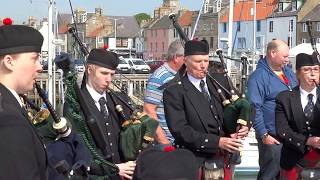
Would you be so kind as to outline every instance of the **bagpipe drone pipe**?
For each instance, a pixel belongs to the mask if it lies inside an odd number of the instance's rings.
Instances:
[[[116,94],[112,89],[108,89],[107,93],[109,93],[112,100],[116,107],[115,107],[122,119],[122,125],[121,123],[122,128],[120,134],[120,149],[122,153],[123,158],[127,161],[131,161],[136,160],[140,152],[149,147],[154,141],[155,132],[157,128],[159,123],[154,119],[149,116],[145,113],[138,110],[134,110],[130,105],[129,108],[131,111],[130,117],[125,114],[120,102],[127,104],[120,96],[115,96]]]
[[[306,21],[306,22],[308,34],[309,36],[311,45],[314,52],[312,53],[317,56],[318,61],[320,61],[320,57],[319,53],[317,49],[316,43],[316,39],[314,37],[312,30],[312,22],[309,20]]]

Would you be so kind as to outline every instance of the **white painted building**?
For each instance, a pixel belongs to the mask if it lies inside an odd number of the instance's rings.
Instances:
[[[45,21],[42,24],[42,25],[39,30],[40,34],[41,33],[44,38],[44,39],[41,51],[41,55],[43,59],[44,60],[46,61],[48,57],[49,47],[49,42],[48,37],[49,39],[48,23],[49,22]],[[52,52],[55,52],[55,49],[53,45],[52,48]],[[53,37],[54,37],[53,31],[50,35]],[[52,43],[51,41],[50,43]]]

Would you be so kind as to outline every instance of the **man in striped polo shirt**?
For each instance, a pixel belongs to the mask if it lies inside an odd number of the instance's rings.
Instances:
[[[163,90],[157,89],[164,84],[172,79],[176,73],[180,68],[184,62],[184,49],[181,40],[174,40],[170,45],[168,49],[167,56],[167,61],[154,72],[149,78],[145,94],[144,103],[144,111],[150,116],[155,119],[159,120],[159,126],[156,131],[156,140],[158,144],[164,146],[170,145],[175,141],[171,134],[168,128],[165,117],[164,113],[163,96]]]

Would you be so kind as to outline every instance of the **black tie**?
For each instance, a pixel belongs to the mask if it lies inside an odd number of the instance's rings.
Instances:
[[[210,97],[208,93],[208,92],[205,87],[205,83],[204,80],[201,80],[200,83],[201,92],[203,93],[206,99],[210,102]]]
[[[102,97],[99,99],[100,111],[104,117],[104,118],[108,117],[108,110],[106,108],[106,101],[104,97]]]
[[[308,94],[308,102],[304,109],[304,113],[307,119],[311,120],[313,115],[314,105],[313,100],[312,102],[313,96],[313,94]]]
[[[21,109],[24,115],[28,118],[28,112],[24,105],[22,105]]]

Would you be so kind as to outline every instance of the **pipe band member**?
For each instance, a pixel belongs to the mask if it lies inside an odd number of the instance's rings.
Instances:
[[[207,71],[209,63],[209,49],[208,44],[200,41],[192,40],[185,43],[185,58],[184,62],[186,66],[186,73],[182,76],[178,82],[168,87],[164,91],[164,107],[167,123],[170,131],[175,139],[176,148],[185,148],[191,150],[195,155],[199,163],[199,167],[203,167],[203,179],[222,178],[231,179],[231,170],[226,167],[225,158],[225,152],[239,152],[242,145],[240,139],[232,138],[224,133],[224,127],[222,102],[213,84],[212,80],[207,77]],[[238,133],[239,136],[245,136],[248,132],[248,128],[244,127]]]
[[[317,57],[314,55],[310,55],[302,53],[296,56],[296,74],[299,84],[291,91],[284,91],[279,94],[276,99],[276,128],[277,134],[283,144],[280,163],[281,169],[280,173],[281,175],[281,179],[288,180],[293,180],[300,179],[299,175],[303,168],[320,168],[320,162],[320,115],[319,90],[317,86],[319,82],[319,63]]]
[[[47,159],[44,146],[33,125],[29,122],[27,113],[18,94],[24,94],[33,89],[34,82],[37,76],[42,70],[42,66],[39,61],[40,54],[43,41],[43,37],[40,32],[33,28],[21,25],[4,25],[0,27],[0,135],[2,139],[0,142],[0,179],[8,179],[43,180],[47,179]]]
[[[135,162],[123,162],[119,147],[119,139],[121,124],[121,116],[116,111],[114,102],[112,100],[110,95],[107,91],[112,81],[117,66],[119,62],[118,56],[116,53],[102,49],[92,49],[88,55],[85,73],[84,80],[81,86],[81,91],[88,105],[88,110],[96,121],[103,137],[100,137],[107,146],[98,148],[97,150],[104,159],[116,165],[119,169],[118,175],[110,178],[113,180],[117,180],[123,178],[131,179],[135,166]],[[97,135],[90,131],[93,139],[98,139]],[[74,119],[69,119],[73,125],[77,125]],[[83,113],[85,119],[87,115]],[[65,107],[69,107],[67,103]],[[90,139],[90,136],[85,138]]]

